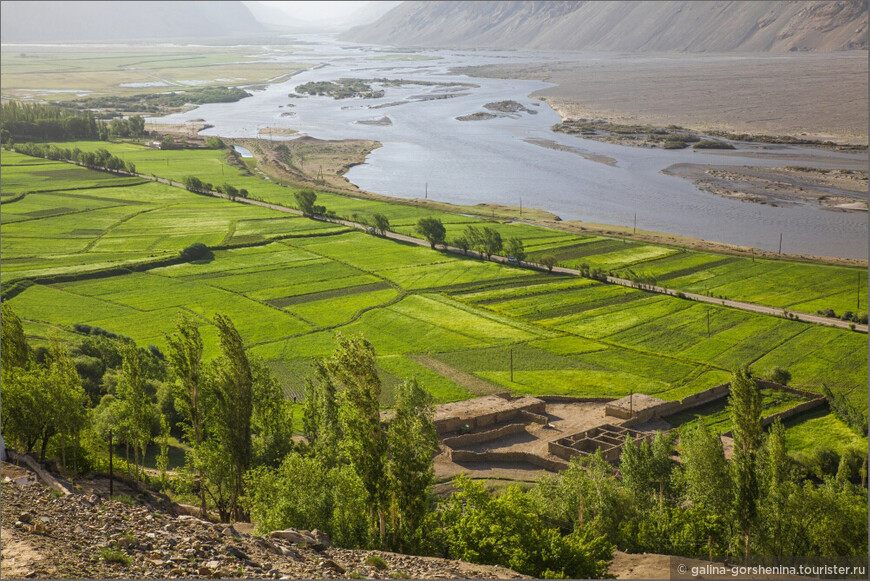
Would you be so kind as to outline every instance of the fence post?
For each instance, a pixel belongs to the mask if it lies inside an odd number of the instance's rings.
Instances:
[[[109,431],[109,475],[110,495],[110,500],[113,495],[114,497],[113,488],[113,433],[111,429]]]

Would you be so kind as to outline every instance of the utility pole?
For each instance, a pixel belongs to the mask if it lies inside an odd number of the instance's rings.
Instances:
[[[635,211],[634,216],[633,235],[636,235],[637,215],[637,214]]]
[[[514,379],[513,372],[513,351],[511,347],[509,351],[510,353],[510,380],[512,383]]]
[[[710,311],[708,307],[707,309],[706,315],[707,325],[707,337],[709,340],[710,336]]]
[[[782,252],[782,240],[783,234],[781,231],[779,239],[779,252],[778,252],[781,256]]]
[[[428,182],[425,182],[425,190],[424,199],[428,199]]]
[[[113,490],[113,433],[111,428],[109,431],[109,479],[110,495],[110,499],[114,495]]]

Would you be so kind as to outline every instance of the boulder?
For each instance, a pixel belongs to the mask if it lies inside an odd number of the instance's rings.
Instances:
[[[278,530],[270,532],[270,537],[285,540],[298,545],[308,546],[316,544],[317,542],[313,537],[303,534],[303,532],[295,529],[285,529],[283,530]]]

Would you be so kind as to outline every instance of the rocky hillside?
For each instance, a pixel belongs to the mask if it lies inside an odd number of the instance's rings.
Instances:
[[[174,2],[142,1],[109,2],[93,1],[70,2],[64,1],[34,1],[4,0],[2,7],[2,38],[4,43],[59,42],[78,42],[125,41],[163,38],[214,37],[242,33],[262,32],[263,27],[241,2],[217,2],[183,1]]]
[[[328,538],[317,532],[288,530],[274,532],[268,537],[249,535],[250,527],[209,523],[190,516],[175,516],[156,507],[106,500],[96,495],[73,494],[68,496],[53,494],[40,484],[18,485],[4,481],[0,506],[2,522],[2,578],[274,578],[501,578],[519,578],[523,577],[508,569],[436,558],[410,556],[378,551],[346,550],[331,547]]]
[[[692,52],[741,51],[831,51],[867,48],[868,0],[759,1],[701,2],[672,0],[631,2],[617,1],[519,1],[405,2],[372,24],[350,30],[342,36],[349,41],[407,46],[474,47],[550,50],[640,52],[665,51]]]

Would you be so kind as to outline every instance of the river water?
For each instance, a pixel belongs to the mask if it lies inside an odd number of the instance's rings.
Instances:
[[[427,191],[430,199],[462,204],[495,203],[545,209],[567,219],[631,226],[636,218],[638,228],[776,251],[782,232],[784,252],[867,259],[868,253],[868,216],[866,212],[841,212],[810,206],[772,206],[727,199],[698,190],[691,182],[659,172],[674,163],[771,166],[794,165],[856,169],[867,169],[867,154],[833,152],[792,146],[742,147],[737,152],[647,149],[607,144],[554,132],[550,128],[561,119],[549,106],[527,95],[550,85],[538,81],[474,78],[450,72],[454,67],[511,62],[538,62],[546,58],[565,60],[565,55],[520,52],[435,50],[401,54],[382,47],[346,44],[320,37],[308,37],[292,54],[265,48],[264,59],[319,65],[282,82],[273,84],[236,103],[203,105],[189,112],[147,120],[151,122],[179,123],[201,118],[214,127],[202,133],[230,137],[254,137],[265,127],[291,128],[320,139],[373,139],[384,144],[368,156],[366,163],[352,168],[345,177],[364,190],[405,198],[422,198]],[[385,96],[377,99],[288,98],[297,85],[311,81],[331,81],[347,77],[364,79],[387,78],[443,83],[435,86],[407,85],[385,87]],[[484,104],[506,100],[518,101],[530,111],[481,121],[458,121],[456,117],[485,111]],[[552,149],[528,142],[532,139],[552,141],[587,155]],[[589,159],[588,155],[613,158],[614,166]],[[391,125],[361,124],[387,117]]]

